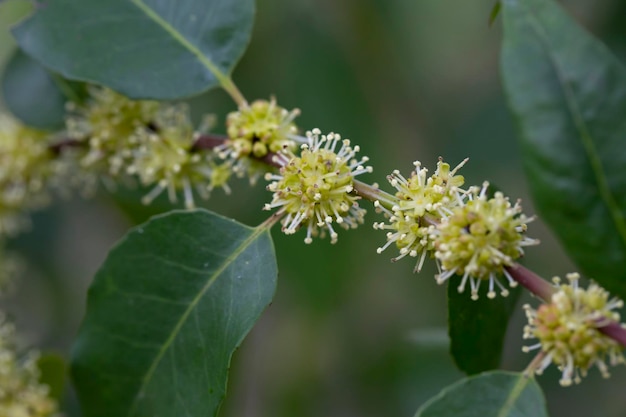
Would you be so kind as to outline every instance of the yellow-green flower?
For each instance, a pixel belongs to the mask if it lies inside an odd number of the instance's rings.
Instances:
[[[195,205],[194,194],[206,199],[214,188],[220,187],[229,192],[227,181],[232,171],[231,163],[218,163],[216,154],[209,150],[194,150],[193,147],[198,134],[194,130],[187,105],[142,100],[138,101],[129,99],[109,89],[93,87],[90,91],[91,96],[86,106],[72,109],[73,114],[66,120],[69,137],[88,142],[88,150],[81,158],[82,165],[90,171],[108,174],[116,180],[132,178],[136,176],[141,184],[151,189],[142,201],[147,205],[165,191],[172,203],[178,202],[178,194],[182,191],[185,206],[192,209]]]
[[[190,121],[188,107],[182,104],[164,106],[154,116],[152,123],[156,128],[145,126],[138,129],[135,134],[136,142],[126,173],[138,176],[142,185],[153,188],[143,199],[144,204],[148,204],[164,191],[167,190],[170,201],[176,203],[178,191],[182,190],[186,208],[195,207],[194,193],[205,199],[209,197],[210,191],[217,187],[222,187],[229,192],[227,182],[232,170],[227,162],[216,163],[217,157],[211,150],[192,150],[197,136]]]
[[[289,111],[277,105],[274,97],[270,101],[264,100],[258,100],[249,105],[245,105],[235,112],[231,112],[227,117],[226,124],[229,139],[221,146],[216,149],[222,158],[234,161],[233,168],[239,176],[248,175],[252,184],[262,174],[268,171],[267,165],[258,161],[270,153],[277,153],[283,151],[293,152],[297,146],[293,136],[298,132],[293,120],[300,114],[298,109]]]
[[[529,369],[540,375],[550,363],[554,363],[562,372],[561,385],[566,386],[580,382],[582,377],[586,376],[588,369],[595,365],[604,377],[609,377],[607,364],[616,365],[625,362],[622,352],[623,347],[616,341],[599,331],[598,327],[605,325],[610,321],[620,322],[620,314],[613,310],[623,307],[623,302],[615,298],[609,299],[609,293],[595,283],[590,284],[586,290],[578,285],[579,273],[567,274],[568,284],[562,284],[558,278],[553,279],[558,289],[553,295],[549,303],[541,305],[536,311],[528,305],[524,306],[529,323],[524,330],[524,339],[538,339],[538,343],[522,348],[525,352],[541,350]]]
[[[16,354],[17,348],[14,326],[1,316],[0,321],[0,416],[7,417],[51,417],[56,415],[57,405],[55,401],[49,397],[49,388],[39,382],[39,371],[37,367],[37,354],[33,352],[21,357]]]
[[[266,179],[272,182],[266,188],[274,193],[271,203],[265,205],[264,209],[269,210],[279,208],[278,213],[284,214],[281,224],[284,234],[293,234],[304,225],[307,230],[305,243],[312,243],[312,237],[319,235],[324,236],[327,231],[333,244],[337,241],[337,234],[333,227],[333,222],[346,229],[355,227],[362,222],[365,210],[358,206],[359,197],[352,194],[354,177],[361,174],[372,171],[371,167],[362,165],[368,161],[367,156],[358,160],[354,158],[360,149],[356,146],[352,147],[349,140],[341,138],[340,134],[332,133],[323,136],[318,128],[307,134],[308,144],[301,145],[301,156],[278,154],[275,159],[281,166],[279,174],[266,173]]]
[[[517,284],[507,273],[504,267],[512,265],[514,261],[523,255],[523,247],[537,244],[538,241],[525,237],[526,224],[533,220],[524,216],[519,201],[514,206],[499,191],[490,199],[486,194],[488,185],[486,182],[481,189],[474,188],[469,191],[463,204],[453,208],[450,214],[443,218],[433,233],[435,254],[442,272],[437,276],[438,283],[442,283],[455,274],[461,275],[462,279],[458,289],[462,293],[469,281],[472,299],[477,299],[479,287],[482,281],[488,281],[488,298],[496,297],[495,286],[499,287],[502,296],[506,296],[508,292],[496,277],[503,274],[513,287]]]
[[[0,114],[0,235],[13,235],[29,225],[29,221],[25,213],[43,206],[48,203],[49,198],[46,185],[53,172],[51,162],[52,156],[48,149],[49,143],[47,139],[48,134],[25,126],[7,114]]]
[[[377,210],[383,212],[388,219],[388,225],[384,222],[375,223],[374,228],[378,230],[388,230],[386,243],[376,251],[380,253],[393,244],[399,249],[399,255],[391,260],[394,262],[406,256],[419,257],[415,267],[415,271],[420,271],[427,254],[431,254],[434,249],[434,242],[432,236],[434,225],[442,218],[450,214],[452,209],[460,203],[460,188],[464,182],[464,177],[455,173],[464,165],[467,160],[463,161],[451,171],[449,164],[445,163],[440,159],[435,172],[429,177],[427,168],[422,168],[419,161],[414,162],[415,170],[408,179],[403,176],[397,170],[387,177],[391,185],[398,191],[395,193],[396,201],[390,209],[382,206],[379,201],[375,203]]]
[[[89,89],[90,98],[85,106],[67,105],[71,115],[66,119],[66,126],[69,137],[81,141],[87,141],[89,146],[81,160],[84,167],[98,171],[105,172],[114,177],[124,173],[133,155],[133,150],[136,146],[139,132],[151,125],[164,104],[155,101],[139,100],[132,100],[112,90],[94,86]]]

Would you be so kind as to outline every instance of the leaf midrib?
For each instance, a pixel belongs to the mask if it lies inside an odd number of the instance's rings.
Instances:
[[[545,51],[551,63],[561,88],[570,113],[589,162],[591,166],[602,201],[604,202],[608,209],[612,220],[624,246],[626,246],[626,223],[621,213],[619,206],[610,189],[607,178],[604,172],[601,160],[594,145],[592,137],[587,128],[583,117],[582,116],[571,86],[566,82],[554,55],[552,54],[548,36],[543,32],[543,28],[533,9],[522,1],[517,3],[526,8],[528,15],[531,19],[529,21],[536,34],[544,46]]]
[[[519,397],[526,387],[531,377],[528,377],[522,374],[520,374],[517,381],[511,390],[500,410],[498,413],[497,417],[506,417],[510,415],[510,412],[515,405]]]
[[[214,64],[212,60],[200,51],[197,46],[193,44],[181,33],[142,0],[129,0],[133,4],[149,18],[169,34],[185,48],[195,56],[216,78],[220,84],[225,85],[229,82],[228,77]]]
[[[180,331],[189,316],[206,293],[212,286],[217,279],[243,252],[251,243],[268,230],[266,227],[261,226],[254,229],[250,236],[244,240],[209,278],[203,287],[189,304],[174,327],[168,338],[162,346],[145,375],[140,386],[135,395],[128,413],[129,416],[133,416],[137,408],[140,395],[151,380],[161,360]]]

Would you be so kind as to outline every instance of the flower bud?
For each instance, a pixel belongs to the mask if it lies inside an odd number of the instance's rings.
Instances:
[[[276,153],[284,151],[291,152],[295,151],[296,143],[293,136],[297,133],[297,129],[293,121],[300,113],[298,109],[288,111],[276,104],[276,100],[273,97],[270,101],[264,100],[258,100],[249,105],[242,107],[237,111],[229,113],[226,122],[229,139],[223,145],[216,148],[222,158],[233,161],[233,169],[239,176],[248,175],[252,184],[256,181],[260,175],[268,171],[267,165],[257,161],[270,153]]]

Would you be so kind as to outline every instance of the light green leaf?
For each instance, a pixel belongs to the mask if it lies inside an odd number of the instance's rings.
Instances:
[[[548,417],[545,401],[542,391],[534,379],[525,376],[521,373],[514,373],[499,371],[493,371],[464,379],[446,388],[439,394],[423,405],[414,417]]]
[[[31,17],[14,29],[14,34],[22,49],[46,66],[68,78],[105,85],[133,98],[173,99],[194,95],[220,84],[233,95],[239,94],[230,79],[230,73],[248,45],[253,22],[254,0],[179,0],[175,1],[155,0],[56,0],[48,2]]]
[[[73,349],[72,372],[85,417],[194,416],[215,416],[225,395],[229,364],[233,353],[271,300],[275,290],[277,271],[273,245],[267,228],[251,228],[204,210],[178,211],[156,217],[134,229],[112,249],[89,291],[86,316]]]
[[[582,28],[553,0],[503,0],[504,37],[501,68],[510,106],[520,128],[524,164],[533,196],[540,215],[552,228],[569,254],[587,276],[596,280],[616,295],[626,298],[626,151],[626,69],[606,47]]]

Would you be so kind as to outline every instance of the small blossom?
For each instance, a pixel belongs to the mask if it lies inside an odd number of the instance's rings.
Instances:
[[[332,133],[323,136],[318,128],[306,133],[308,144],[302,144],[300,156],[277,154],[275,159],[281,166],[279,174],[266,174],[266,179],[272,182],[266,188],[274,193],[271,203],[265,205],[264,209],[280,208],[278,212],[285,215],[281,222],[284,234],[293,234],[302,226],[306,226],[307,231],[305,243],[312,243],[312,237],[319,235],[324,236],[327,230],[333,243],[337,242],[337,234],[333,227],[333,222],[346,229],[355,227],[363,221],[365,210],[358,206],[358,196],[352,194],[354,177],[361,174],[373,171],[371,167],[362,165],[368,161],[367,156],[358,160],[354,158],[360,150],[358,146],[351,146],[349,140],[341,138],[340,134]]]
[[[108,89],[93,87],[90,91],[91,99],[85,107],[72,108],[73,114],[67,121],[68,134],[77,140],[88,141],[89,149],[81,158],[81,164],[90,171],[107,173],[111,178],[100,178],[113,189],[120,176],[127,180],[136,177],[143,186],[152,187],[142,200],[147,205],[164,192],[168,194],[169,200],[173,203],[178,202],[178,193],[182,191],[186,208],[195,208],[194,193],[206,200],[214,188],[223,188],[229,193],[227,182],[232,170],[231,163],[218,163],[217,155],[210,151],[192,149],[197,136],[190,119],[188,106],[181,104],[162,103],[153,101],[134,101]],[[205,118],[203,125],[210,126],[212,119]]]
[[[573,383],[581,383],[581,377],[586,376],[588,369],[595,365],[604,377],[608,377],[607,359],[610,365],[616,365],[625,362],[622,352],[623,347],[617,342],[597,329],[611,321],[620,322],[620,315],[613,310],[623,307],[623,302],[615,298],[609,299],[609,293],[594,283],[590,284],[587,289],[580,288],[578,282],[580,277],[577,273],[567,274],[568,284],[562,284],[558,278],[553,279],[557,289],[548,304],[544,304],[535,310],[528,305],[524,306],[529,323],[524,330],[524,339],[538,339],[538,343],[522,348],[525,352],[541,350],[528,370],[540,375],[550,363],[554,363],[562,371],[561,386],[568,386]]]
[[[289,111],[277,105],[274,97],[270,101],[264,100],[258,100],[249,105],[242,107],[237,112],[231,112],[227,117],[226,123],[229,139],[220,147],[216,148],[222,158],[235,161],[233,168],[239,176],[248,175],[252,184],[256,181],[258,177],[267,171],[267,165],[258,161],[270,153],[277,153],[284,150],[293,152],[297,146],[293,136],[297,133],[297,129],[293,121],[300,113],[298,109]]]
[[[77,106],[72,103],[68,104],[68,109],[70,113],[66,120],[66,128],[69,137],[76,140],[88,142],[88,149],[81,159],[82,165],[86,168],[107,173],[113,177],[123,174],[133,155],[133,150],[138,140],[137,134],[141,132],[154,121],[156,116],[165,104],[154,101],[140,100],[132,100],[110,89],[92,86],[89,90],[90,98],[85,106]]]
[[[51,162],[51,169],[53,174],[48,182],[49,188],[58,195],[64,198],[72,197],[72,193],[77,191],[82,198],[89,198],[94,196],[97,190],[100,179],[98,173],[93,170],[87,170],[81,165],[80,160],[84,155],[84,150],[76,146],[61,146],[57,154]],[[116,185],[109,177],[105,176],[102,180],[111,182],[106,185],[111,189],[115,189]]]
[[[229,192],[227,181],[233,169],[226,163],[216,164],[216,155],[209,151],[202,150],[192,151],[196,137],[190,120],[187,106],[181,104],[164,106],[154,117],[152,123],[155,127],[145,126],[140,128],[135,132],[136,144],[132,152],[132,161],[128,165],[126,173],[138,176],[142,185],[154,188],[143,199],[144,204],[148,204],[164,191],[167,190],[170,201],[176,203],[178,190],[182,190],[186,208],[193,208],[195,204],[193,195],[195,191],[201,198],[207,199],[214,188],[222,187]]]
[[[377,201],[375,205],[378,211],[382,211],[389,220],[388,224],[382,222],[374,224],[374,228],[380,230],[388,230],[386,244],[376,251],[380,253],[393,244],[399,249],[399,255],[391,260],[394,262],[406,256],[419,257],[415,267],[415,271],[421,270],[426,256],[434,250],[434,241],[431,237],[433,234],[434,224],[450,213],[452,208],[459,204],[459,196],[460,188],[464,182],[464,177],[455,173],[468,161],[464,160],[451,171],[449,164],[445,163],[440,158],[435,173],[428,177],[428,169],[422,167],[419,161],[414,162],[415,170],[408,179],[403,176],[397,170],[387,177],[389,182],[397,191],[395,195],[396,199],[392,207],[387,209]]]
[[[47,133],[32,129],[25,126],[7,114],[0,114],[0,235],[12,235],[29,226],[29,221],[24,212],[40,208],[48,203],[49,197],[46,187],[47,182],[52,174],[51,163],[51,155],[48,149]]]
[[[442,271],[437,277],[438,283],[443,283],[455,274],[461,275],[462,279],[458,288],[459,292],[463,292],[469,280],[471,290],[471,297],[477,300],[480,283],[484,280],[489,282],[488,298],[496,297],[495,287],[499,287],[501,295],[508,296],[508,292],[496,277],[503,274],[512,286],[517,285],[503,267],[512,265],[514,261],[523,255],[523,247],[537,244],[538,241],[525,237],[526,224],[534,219],[524,216],[519,201],[514,206],[498,191],[491,199],[485,194],[489,183],[485,183],[481,189],[473,188],[465,195],[463,203],[453,209],[449,215],[443,218],[433,234],[436,257]]]
[[[57,405],[55,401],[49,397],[49,388],[39,382],[39,371],[37,365],[37,354],[32,352],[22,357],[18,357],[14,326],[1,317],[0,322],[0,416],[13,417],[49,417],[56,416]]]

